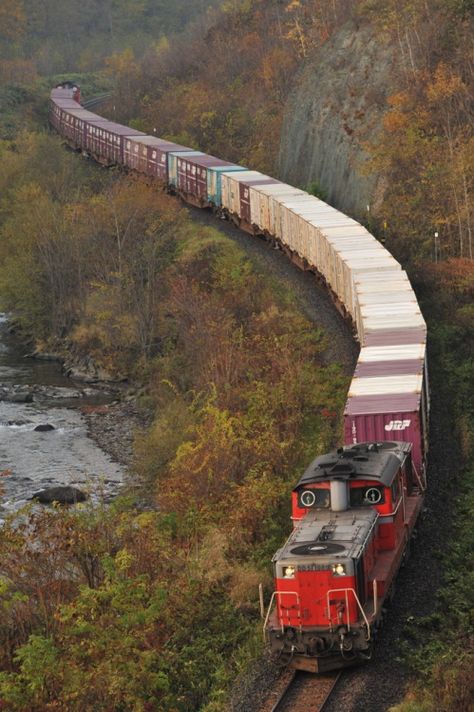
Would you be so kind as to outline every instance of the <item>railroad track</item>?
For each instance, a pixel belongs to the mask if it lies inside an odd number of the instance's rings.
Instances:
[[[304,672],[287,670],[283,672],[269,696],[258,712],[322,712],[334,688],[342,673],[340,671],[316,675]]]
[[[102,103],[109,99],[113,95],[109,92],[104,94],[93,97],[81,103],[83,108],[89,110],[98,106]]]

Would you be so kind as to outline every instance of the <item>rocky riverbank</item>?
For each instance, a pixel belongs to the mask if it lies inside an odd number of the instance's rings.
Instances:
[[[127,468],[129,478],[132,477],[133,445],[136,434],[149,426],[151,420],[150,416],[137,406],[135,398],[127,395],[123,400],[115,401],[109,405],[89,406],[82,406],[81,411],[86,421],[88,434],[91,439],[115,461]]]

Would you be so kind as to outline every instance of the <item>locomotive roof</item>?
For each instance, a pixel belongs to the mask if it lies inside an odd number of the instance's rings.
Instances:
[[[286,563],[304,561],[307,565],[316,562],[322,565],[335,559],[346,558],[358,558],[364,546],[368,533],[378,518],[378,512],[371,508],[364,509],[349,509],[338,513],[325,511],[310,510],[294,529],[283,547],[278,550],[273,558],[273,562],[282,561]]]
[[[298,482],[294,491],[309,484],[327,481],[333,479],[354,479],[375,480],[386,486],[390,486],[400,466],[411,449],[410,442],[381,442],[363,443],[346,447],[318,457],[311,463]]]

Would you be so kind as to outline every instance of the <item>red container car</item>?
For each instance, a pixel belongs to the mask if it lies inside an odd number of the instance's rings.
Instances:
[[[169,175],[168,168],[168,154],[175,151],[184,152],[190,152],[193,150],[180,145],[160,138],[148,136],[136,136],[134,137],[127,137],[124,148],[124,165],[131,169],[151,177],[167,183]]]
[[[114,122],[101,120],[87,123],[84,136],[85,140],[84,148],[94,158],[99,162],[108,166],[118,164],[123,164],[124,150],[125,139],[129,137],[146,136],[143,132],[123,126]]]

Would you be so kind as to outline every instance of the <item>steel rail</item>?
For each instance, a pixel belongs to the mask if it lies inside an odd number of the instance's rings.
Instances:
[[[336,685],[342,674],[342,671],[320,674],[306,673],[294,670],[286,682],[284,687],[279,693],[276,701],[270,709],[267,704],[261,708],[261,712],[265,710],[269,710],[269,712],[283,712],[291,710],[291,712],[323,712],[331,696]]]

